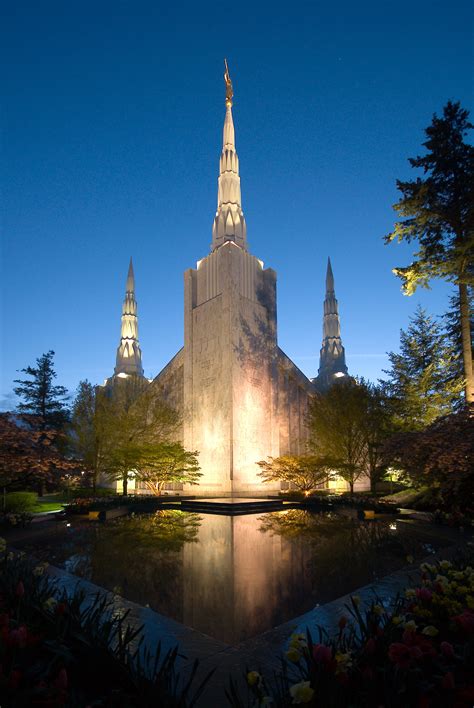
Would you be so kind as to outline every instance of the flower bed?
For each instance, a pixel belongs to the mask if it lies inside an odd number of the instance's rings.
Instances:
[[[316,641],[311,635],[295,634],[291,637],[282,665],[282,672],[270,679],[253,670],[247,672],[248,700],[242,698],[235,683],[231,682],[227,695],[232,708],[241,708],[246,705],[283,707],[302,704],[324,708],[336,707],[411,708],[471,708],[474,704],[474,569],[464,561],[454,565],[447,560],[431,565],[422,563],[420,582],[413,585],[387,609],[377,598],[367,610],[362,609],[359,597],[353,596],[346,615],[340,619],[338,636],[331,638],[321,630]]]
[[[113,706],[128,708],[165,706],[169,708],[191,708],[202,689],[193,685],[196,663],[186,686],[181,686],[175,668],[178,652],[177,648],[162,655],[159,644],[153,653],[141,646],[141,628],[133,629],[126,623],[128,612],[119,613],[103,593],[90,602],[80,590],[71,596],[59,591],[55,581],[46,573],[47,563],[33,565],[20,554],[7,553],[5,541],[0,539],[0,697],[1,706],[39,706],[51,708],[58,706]]]

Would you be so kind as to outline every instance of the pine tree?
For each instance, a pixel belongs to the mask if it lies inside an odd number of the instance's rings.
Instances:
[[[35,416],[38,422],[38,428],[43,430],[52,429],[61,429],[67,421],[68,413],[65,403],[69,394],[65,387],[53,384],[57,375],[53,367],[54,351],[50,350],[36,360],[36,367],[28,366],[20,371],[31,377],[31,380],[27,379],[13,381],[20,385],[14,388],[15,394],[24,400],[17,405],[18,412]]]
[[[459,377],[453,379],[452,373],[454,357],[453,352],[438,323],[419,306],[410,321],[407,331],[400,330],[400,353],[390,352],[389,357],[391,368],[383,371],[388,375],[388,379],[380,382],[390,402],[395,427],[402,430],[422,430],[439,417],[451,413],[461,395],[463,383]]]
[[[393,232],[384,238],[387,244],[393,240],[412,242],[418,240],[419,248],[412,263],[406,267],[394,269],[395,274],[402,279],[405,294],[411,295],[418,286],[429,287],[430,279],[438,277],[455,284],[459,293],[459,318],[461,330],[466,402],[470,405],[474,404],[474,384],[468,290],[474,283],[474,148],[463,140],[474,126],[468,121],[469,113],[457,103],[448,102],[440,119],[435,114],[432,123],[425,131],[427,138],[423,145],[428,151],[426,155],[409,159],[411,167],[423,169],[424,177],[411,181],[397,181],[397,186],[402,196],[394,208],[403,220],[396,223]]]
[[[460,316],[460,302],[459,293],[456,293],[450,297],[450,307],[443,316],[443,331],[452,349],[453,355],[453,359],[451,369],[451,374],[452,380],[459,380],[464,378],[463,351],[463,347]],[[468,287],[469,316],[471,332],[474,332],[474,309],[472,305],[473,301],[473,289]]]

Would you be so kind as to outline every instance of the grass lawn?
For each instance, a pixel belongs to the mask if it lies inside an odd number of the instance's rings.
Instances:
[[[37,513],[55,511],[62,511],[63,509],[62,505],[58,502],[46,501],[42,501],[38,500],[38,502],[32,510],[32,513]]]

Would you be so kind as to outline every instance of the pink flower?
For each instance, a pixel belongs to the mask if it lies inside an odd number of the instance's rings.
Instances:
[[[450,658],[454,656],[455,652],[452,644],[448,642],[444,641],[440,643],[440,650],[443,655]]]

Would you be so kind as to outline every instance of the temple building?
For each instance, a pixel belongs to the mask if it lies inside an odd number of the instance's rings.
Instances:
[[[270,456],[304,453],[307,438],[306,419],[310,399],[338,378],[347,374],[331,265],[328,261],[324,310],[323,339],[318,376],[311,381],[277,345],[276,273],[248,251],[247,228],[242,206],[239,167],[232,111],[233,91],[226,63],[226,92],[222,150],[219,165],[217,208],[213,224],[210,252],[184,273],[184,345],[150,384],[160,396],[181,414],[180,438],[186,449],[198,451],[202,475],[199,487],[190,488],[194,494],[251,495],[280,490],[280,484],[264,484],[258,476],[257,462]],[[133,268],[130,262],[123,308],[121,335],[114,376],[144,375],[139,344]]]

